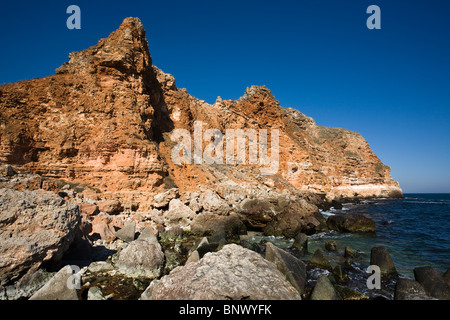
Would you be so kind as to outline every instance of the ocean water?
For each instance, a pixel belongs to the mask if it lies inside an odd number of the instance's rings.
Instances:
[[[331,232],[313,235],[309,239],[308,246],[309,252],[314,252],[316,248],[324,249],[324,243],[331,239],[336,241],[339,251],[343,251],[346,246],[350,246],[360,252],[359,261],[364,265],[369,265],[371,248],[377,246],[385,247],[389,252],[399,273],[406,277],[413,278],[413,268],[421,266],[433,266],[443,273],[450,267],[450,194],[405,194],[403,199],[387,199],[365,200],[358,204],[345,204],[341,210],[332,209],[321,213],[326,217],[330,215],[346,213],[360,213],[370,215],[376,223],[376,234],[355,234]]]

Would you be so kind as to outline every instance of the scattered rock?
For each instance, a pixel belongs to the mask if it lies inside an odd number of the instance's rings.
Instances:
[[[177,198],[179,195],[179,189],[177,188],[173,188],[159,194],[154,197],[153,207],[158,208],[163,208],[167,206],[170,202],[173,199]]]
[[[306,266],[303,261],[296,258],[287,252],[277,247],[273,244],[267,241],[266,248],[266,254],[265,258],[269,261],[273,262],[291,284],[301,294],[303,294],[305,290],[306,278]]]
[[[95,261],[97,262],[93,262],[88,266],[87,270],[91,273],[95,273],[108,272],[114,270],[114,266],[110,263],[105,261]]]
[[[80,203],[78,204],[80,211],[80,213],[83,215],[92,216],[100,212],[99,211],[97,204],[85,203]]]
[[[325,243],[325,249],[328,251],[333,251],[331,252],[337,251],[337,245],[335,241],[334,240],[330,240]]]
[[[40,289],[36,293],[31,296],[30,300],[78,300],[77,290],[77,286],[81,284],[81,278],[80,274],[74,274],[71,266],[66,266],[57,273]]]
[[[382,247],[375,247],[371,249],[370,264],[373,265],[377,265],[380,269],[381,273],[387,275],[396,275],[397,273],[395,266],[392,260],[390,255],[386,249]]]
[[[230,211],[230,207],[226,201],[225,201],[221,198],[214,192],[210,190],[209,190],[205,192],[204,192],[200,195],[199,202],[202,207],[203,207],[204,211],[210,212],[219,215],[227,215]]]
[[[322,269],[331,270],[331,265],[327,258],[324,255],[322,250],[318,249],[317,249],[313,255],[310,261],[310,265],[314,267],[317,267]]]
[[[97,203],[99,211],[104,213],[111,214],[115,214],[119,213],[122,209],[122,206],[119,200],[115,199],[113,200],[108,200],[98,201]]]
[[[197,216],[195,212],[191,210],[188,206],[184,205],[180,200],[180,203],[174,204],[171,209],[170,209],[164,213],[164,217],[166,221],[166,224],[170,226],[179,225],[186,226],[190,225],[192,220]],[[172,199],[171,204],[173,200]]]
[[[324,275],[320,275],[310,297],[311,300],[341,300],[341,298],[328,278]]]
[[[128,277],[133,278],[142,277],[155,279],[160,276],[164,265],[164,254],[159,243],[156,243],[141,239],[137,239],[129,244],[126,248],[121,251],[116,266],[118,267],[118,271]]]
[[[99,195],[98,197],[98,193],[91,189],[85,189],[82,193],[82,195],[85,200],[89,199],[95,201],[99,200]]]
[[[283,300],[302,299],[298,293],[278,270],[274,264],[262,258],[259,254],[234,244],[224,246],[219,252],[206,254],[201,260],[175,269],[168,275],[159,280],[153,281],[141,296],[141,300],[223,300],[227,299],[238,300],[244,299],[257,300],[268,300],[272,299]]]
[[[90,287],[87,294],[87,300],[92,300],[97,301],[102,300],[106,300],[104,296],[100,287],[94,286],[92,287]]]
[[[146,227],[142,229],[138,238],[140,240],[145,240],[151,243],[158,243],[158,241],[155,234],[154,233],[152,228],[150,227]]]
[[[450,300],[450,287],[449,287],[440,273],[436,268],[428,266],[424,267],[415,268],[414,271],[415,280],[421,284],[427,294],[438,299],[443,300]]]
[[[366,215],[362,214],[337,214],[328,217],[327,221],[327,225],[329,229],[341,232],[376,232],[376,227],[375,223],[371,218]]]
[[[137,222],[133,221],[132,222],[128,224],[123,228],[115,232],[115,236],[120,239],[126,242],[130,242],[134,241],[135,237],[136,229],[136,223]]]
[[[107,242],[111,242],[115,240],[116,239],[115,230],[111,222],[112,221],[110,217],[108,215],[104,214],[99,214],[93,218],[91,222],[92,226],[92,231],[89,235],[94,235],[96,234],[103,240]]]

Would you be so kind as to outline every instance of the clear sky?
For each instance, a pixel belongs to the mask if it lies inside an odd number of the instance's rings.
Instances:
[[[190,94],[213,104],[218,95],[225,99],[235,99],[241,96],[249,85],[266,85],[284,107],[293,107],[314,118],[319,125],[342,127],[361,133],[384,163],[392,167],[392,176],[399,181],[404,192],[450,192],[450,0],[344,0],[238,1],[232,0],[182,1],[174,0],[84,1],[80,0],[30,1],[3,1],[0,5],[0,84],[47,76],[68,59],[68,53],[87,48],[116,29],[126,16],[140,17],[146,29],[153,63],[164,71],[174,75],[180,88],[185,87]],[[74,4],[81,8],[81,30],[70,30],[66,27],[67,7]],[[374,4],[381,8],[381,30],[370,30],[366,27],[367,7]]]

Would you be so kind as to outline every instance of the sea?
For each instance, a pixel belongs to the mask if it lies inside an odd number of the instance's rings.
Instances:
[[[321,212],[325,219],[332,215],[345,214],[368,214],[376,223],[376,233],[359,234],[355,233],[343,233],[331,231],[308,236],[308,255],[301,257],[306,263],[317,249],[322,249],[333,266],[341,263],[345,247],[348,246],[357,251],[357,257],[352,260],[352,267],[348,273],[350,280],[348,287],[373,298],[393,299],[395,290],[396,278],[387,279],[383,281],[381,290],[372,290],[367,287],[367,280],[370,275],[366,272],[370,264],[370,252],[373,247],[385,247],[390,254],[400,277],[414,279],[414,267],[431,266],[436,268],[443,274],[450,266],[450,194],[405,194],[403,199],[380,199],[362,200],[358,203],[344,203],[342,209],[336,209],[332,208]],[[266,241],[270,241],[277,245],[288,250],[292,246],[293,240],[289,240],[279,237],[264,237]],[[308,270],[308,281],[312,287],[319,275],[323,274],[327,275],[329,271],[317,268]],[[335,252],[326,252],[325,243],[330,240],[335,240],[338,250]]]
[[[390,254],[398,273],[406,277],[413,278],[413,271],[414,267],[433,266],[443,273],[450,267],[450,194],[411,194],[404,194],[404,199],[386,199],[364,200],[357,204],[353,203],[344,204],[342,209],[332,209],[321,212],[324,217],[337,214],[348,213],[357,213],[368,214],[376,223],[376,234],[354,234],[331,232],[314,235],[309,241],[309,250],[313,251],[316,247],[322,247],[322,243],[333,239],[339,248],[352,247],[370,260],[370,250],[374,247],[385,247]]]

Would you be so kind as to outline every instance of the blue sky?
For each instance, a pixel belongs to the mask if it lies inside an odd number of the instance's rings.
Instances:
[[[187,88],[189,93],[212,104],[218,95],[225,99],[237,99],[249,85],[266,85],[284,107],[293,107],[312,117],[321,125],[346,128],[361,133],[384,163],[392,167],[392,176],[399,181],[404,192],[450,192],[450,1],[438,0],[405,1],[366,0],[265,1],[235,0],[221,1],[138,1],[31,1],[17,0],[0,4],[0,32],[2,47],[0,51],[0,84],[52,75],[57,67],[68,60],[68,53],[87,48],[116,29],[125,17],[134,16],[141,19],[145,27],[154,64],[163,70],[174,75],[178,86]],[[367,7],[374,4],[381,8],[381,30],[370,30],[366,27]],[[68,30],[66,8],[74,3],[81,8],[81,30]]]

